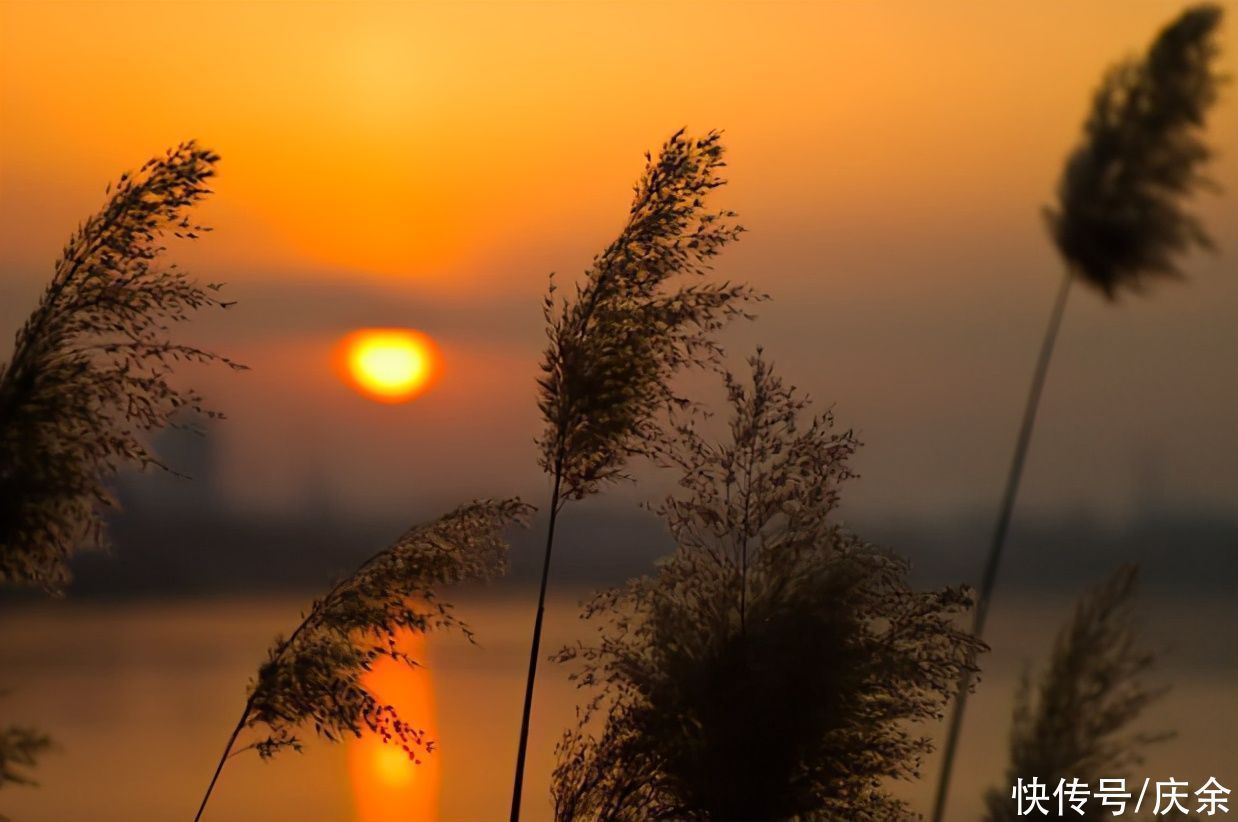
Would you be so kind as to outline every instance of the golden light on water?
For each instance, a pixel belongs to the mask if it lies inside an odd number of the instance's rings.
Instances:
[[[441,359],[437,347],[429,337],[419,332],[407,329],[361,329],[347,336],[340,344],[340,359],[344,378],[363,395],[380,402],[397,403],[409,401],[429,388],[439,373]]]
[[[441,771],[440,754],[437,748],[429,753],[417,749],[414,759],[397,744],[385,743],[376,735],[368,732],[348,745],[348,764],[357,822],[405,822],[409,820],[429,820],[438,818]],[[379,700],[394,707],[401,718],[424,731],[428,740],[437,742],[432,685],[428,671],[423,667],[414,668],[387,657],[378,661],[362,682]],[[423,660],[425,652],[424,636],[410,635],[401,640],[401,649],[415,659]]]
[[[409,756],[403,749],[391,744],[382,744],[369,755],[371,768],[376,779],[379,783],[389,787],[401,787],[413,784],[415,777],[414,768],[409,766]],[[414,760],[414,767],[418,764]]]

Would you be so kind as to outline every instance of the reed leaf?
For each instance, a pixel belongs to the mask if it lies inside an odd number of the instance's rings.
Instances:
[[[37,307],[17,333],[11,361],[0,367],[0,583],[39,586],[56,593],[68,581],[67,559],[76,548],[105,546],[102,512],[115,504],[104,483],[123,466],[162,466],[142,442],[142,434],[169,425],[177,415],[190,411],[216,417],[195,391],[173,385],[172,373],[180,364],[221,362],[233,368],[243,368],[225,357],[173,340],[170,328],[201,310],[228,306],[217,297],[219,284],[200,285],[173,264],[164,267],[159,261],[168,235],[194,240],[208,229],[189,220],[190,209],[208,195],[218,156],[190,141],[147,162],[136,174],[123,174],[102,209],[79,226],[66,245]]]

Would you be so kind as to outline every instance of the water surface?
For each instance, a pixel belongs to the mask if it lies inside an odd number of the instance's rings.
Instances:
[[[49,602],[0,610],[0,685],[12,691],[0,704],[0,717],[46,728],[62,747],[39,768],[40,788],[6,788],[0,796],[0,811],[22,822],[190,819],[245,697],[245,686],[274,634],[292,628],[303,604],[299,598],[255,599],[156,603]],[[427,723],[440,741],[433,765],[417,777],[434,786],[441,820],[505,820],[533,611],[532,597],[470,594],[458,603],[479,634],[480,648],[449,635],[431,639],[426,670],[413,673],[420,687],[429,681]],[[1150,603],[1143,609],[1149,635],[1158,644],[1172,646],[1157,676],[1174,690],[1149,713],[1148,727],[1177,729],[1179,738],[1151,749],[1143,775],[1201,782],[1212,774],[1231,788],[1238,779],[1238,654],[1230,638],[1238,624],[1238,607],[1228,603]],[[217,820],[389,820],[418,818],[417,812],[385,806],[371,795],[393,779],[380,752],[310,741],[304,754],[288,753],[264,763],[250,750],[230,760],[206,818]],[[1044,601],[999,604],[992,621],[993,652],[967,724],[952,819],[977,819],[984,787],[1001,781],[1011,696],[1025,660],[1042,656],[1068,603]],[[547,791],[554,742],[573,717],[577,694],[556,665],[545,664],[536,699],[525,810],[529,822],[550,818]],[[544,647],[551,650],[583,634],[572,595],[550,602]],[[930,787],[924,782],[898,787],[919,808],[927,807]],[[935,775],[937,762],[929,760],[924,773]]]

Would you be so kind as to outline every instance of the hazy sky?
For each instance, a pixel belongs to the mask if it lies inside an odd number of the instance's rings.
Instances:
[[[447,505],[464,496],[543,491],[531,445],[538,428],[532,388],[542,336],[539,302],[549,270],[576,277],[621,226],[643,155],[677,128],[726,130],[731,182],[718,201],[739,212],[750,233],[719,262],[718,276],[744,279],[773,295],[757,322],[728,334],[737,361],[760,341],[788,378],[827,404],[867,442],[849,500],[856,510],[892,516],[993,506],[1060,268],[1040,218],[1104,67],[1141,49],[1181,4],[1138,0],[1074,3],[825,2],[817,3],[41,3],[4,1],[0,14],[0,360],[74,224],[102,204],[104,184],[172,143],[194,136],[223,155],[216,195],[200,211],[216,232],[173,255],[206,280],[225,280],[236,309],[199,320],[182,332],[254,367],[251,373],[203,372],[193,376],[231,417],[220,432],[224,475],[235,500],[260,507],[329,499],[351,508]],[[1189,260],[1190,280],[1111,307],[1083,289],[1073,295],[1024,486],[1027,506],[1125,511],[1139,488],[1168,504],[1234,508],[1238,493],[1238,157],[1238,107],[1231,84],[1212,122],[1216,178],[1230,193],[1199,203],[1222,251]],[[405,325],[434,335],[446,356],[443,379],[433,391],[407,406],[375,405],[341,383],[329,365],[334,342],[357,326]],[[1223,70],[1238,77],[1238,7],[1229,3]]]

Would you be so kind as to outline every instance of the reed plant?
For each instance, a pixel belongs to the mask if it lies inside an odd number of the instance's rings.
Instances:
[[[32,727],[20,724],[14,724],[0,728],[0,787],[25,785],[34,787],[38,784],[31,773],[42,756],[53,748],[53,741],[46,734]],[[10,822],[8,817],[0,812],[0,822]]]
[[[79,547],[105,547],[103,513],[116,505],[105,484],[124,466],[167,467],[142,443],[143,435],[172,424],[186,412],[222,416],[204,406],[197,392],[173,385],[172,373],[181,363],[223,363],[237,370],[244,367],[220,355],[172,339],[171,328],[201,310],[228,307],[218,296],[220,284],[200,285],[174,264],[161,264],[168,237],[192,240],[211,229],[190,220],[191,209],[211,193],[208,184],[220,157],[192,141],[175,146],[107,187],[104,207],[80,224],[62,250],[37,306],[17,332],[11,358],[0,366],[0,585],[36,587],[59,596],[69,579],[68,559]],[[0,730],[0,784],[34,784],[27,772],[52,744],[48,736],[27,726],[14,725]]]
[[[22,725],[11,725],[0,730],[0,787],[7,785],[37,785],[28,770],[34,767],[38,758],[52,747],[51,739],[46,735],[33,728]],[[0,815],[0,820],[6,818]]]
[[[238,370],[244,367],[228,358],[173,339],[170,329],[200,311],[229,306],[218,297],[219,283],[200,284],[174,264],[163,265],[164,243],[171,237],[193,240],[211,229],[191,221],[190,210],[211,193],[208,184],[220,157],[190,140],[153,159],[107,188],[108,200],[100,210],[80,225],[66,244],[37,306],[17,333],[11,359],[0,367],[0,583],[39,587],[58,594],[69,579],[68,559],[77,548],[106,545],[102,514],[116,504],[105,484],[122,466],[165,467],[143,442],[143,435],[172,424],[188,412],[218,418],[195,391],[173,384],[173,371],[184,363],[221,363]]]
[[[1224,13],[1219,5],[1203,4],[1188,8],[1160,32],[1142,57],[1124,60],[1105,73],[1083,128],[1083,141],[1068,157],[1058,185],[1056,205],[1045,209],[1047,228],[1065,266],[1035,368],[981,581],[972,632],[983,636],[1044,385],[1071,288],[1077,280],[1113,303],[1124,293],[1143,292],[1153,281],[1183,278],[1181,256],[1191,249],[1213,246],[1198,216],[1189,207],[1190,196],[1212,186],[1202,169],[1212,152],[1204,139],[1205,117],[1217,99],[1222,79],[1216,71],[1216,33]],[[970,686],[967,676],[959,684],[947,734],[932,817],[935,822],[944,820],[951,776]]]
[[[1169,738],[1167,733],[1137,731],[1133,727],[1149,704],[1161,697],[1167,689],[1146,683],[1156,656],[1142,645],[1134,612],[1137,566],[1127,564],[1081,597],[1069,622],[1058,633],[1047,665],[1034,685],[1030,674],[1025,673],[1016,697],[1010,736],[1006,786],[989,791],[986,800],[986,819],[990,822],[1014,822],[1020,815],[1009,786],[1035,778],[1052,789],[1062,780],[1078,780],[1086,785],[1098,786],[1100,779],[1127,779],[1129,769],[1142,763],[1145,746]],[[1114,812],[1093,801],[1070,817],[1085,820],[1112,819]]]
[[[595,625],[595,637],[559,653],[589,698],[558,747],[552,792],[557,820],[773,820],[796,819],[885,820],[906,816],[909,809],[882,786],[887,778],[915,778],[929,743],[913,726],[941,717],[960,672],[971,669],[981,645],[955,624],[971,605],[970,593],[962,588],[923,592],[909,588],[905,561],[864,541],[837,522],[836,509],[858,443],[851,431],[836,432],[831,413],[808,417],[808,402],[779,378],[760,354],[751,360],[751,381],[726,376],[731,416],[728,438],[715,442],[698,432],[694,419],[677,425],[665,456],[680,474],[680,490],[657,507],[678,547],[654,572],[599,595],[586,606],[582,617]]]
[[[547,531],[523,705],[510,815],[512,822],[519,819],[529,729],[557,517],[568,500],[580,500],[598,492],[604,484],[623,477],[630,458],[651,453],[661,438],[660,416],[665,409],[688,403],[673,390],[670,379],[684,367],[717,364],[721,351],[713,336],[728,320],[745,315],[745,306],[759,296],[746,286],[700,280],[711,260],[742,233],[732,212],[707,208],[709,193],[722,185],[723,149],[719,132],[691,138],[681,130],[669,137],[656,158],[646,153],[646,169],[637,184],[627,221],[617,239],[598,255],[570,299],[557,300],[553,277],[544,306],[548,344],[543,355],[538,401],[545,428],[538,441],[540,466],[552,478]]]
[[[392,545],[369,559],[309,607],[289,636],[276,638],[250,686],[248,698],[223,750],[194,818],[201,819],[228,758],[250,748],[265,760],[286,749],[301,750],[302,734],[308,729],[332,743],[368,730],[401,747],[415,763],[435,745],[410,717],[401,717],[392,706],[380,702],[364,685],[360,679],[382,656],[411,665],[419,664],[402,650],[399,637],[406,632],[456,629],[472,640],[474,634],[437,593],[442,586],[496,576],[507,568],[507,545],[501,533],[513,524],[527,521],[531,508],[515,499],[477,501],[460,507],[434,521],[410,529]],[[253,732],[254,740],[237,749],[236,744],[245,731]]]

